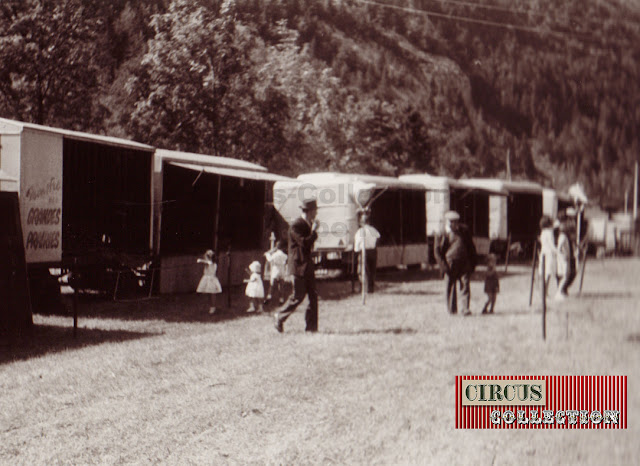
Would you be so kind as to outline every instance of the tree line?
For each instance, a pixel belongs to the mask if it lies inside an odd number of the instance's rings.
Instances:
[[[561,189],[578,180],[584,183],[590,195],[601,203],[619,206],[631,185],[633,164],[638,160],[640,113],[640,13],[628,6],[592,0],[489,2],[414,0],[358,1],[300,0],[7,0],[0,5],[0,115],[24,121],[130,138],[160,147],[252,160],[285,175],[321,169],[394,175],[416,171],[461,177],[506,175],[507,157],[514,178],[530,178]]]

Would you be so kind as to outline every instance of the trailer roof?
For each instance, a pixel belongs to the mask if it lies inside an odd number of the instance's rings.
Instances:
[[[565,202],[573,202],[573,199],[569,194],[565,192],[561,192],[553,188],[543,188],[543,193],[551,193],[556,196],[558,200]]]
[[[480,178],[471,178],[469,179],[460,179],[459,182],[467,186],[475,187],[479,187],[504,193],[527,193],[542,194],[542,186],[536,182],[528,181],[512,181],[496,179]]]
[[[209,166],[175,162],[169,162],[171,165],[199,172],[224,176],[264,181],[283,181],[291,179],[289,178],[275,174],[266,171],[249,170],[216,166]]]
[[[297,179],[303,182],[326,185],[326,184],[347,183],[359,182],[372,183],[377,187],[402,188],[425,190],[424,186],[420,183],[401,180],[397,178],[385,176],[362,174],[352,174],[333,172],[319,172],[317,173],[308,173],[299,175]]]
[[[225,168],[248,170],[252,171],[267,172],[266,168],[260,165],[246,161],[232,158],[178,151],[162,149],[157,149],[155,154],[164,160],[183,163],[214,167]]]
[[[154,151],[154,147],[133,141],[120,138],[93,134],[40,125],[2,118],[0,118],[0,134],[19,134],[25,129],[53,134],[58,134],[65,138],[105,144],[108,145],[148,151]]]

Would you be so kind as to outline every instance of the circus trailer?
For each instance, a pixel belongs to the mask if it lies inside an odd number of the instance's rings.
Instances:
[[[58,283],[51,274],[75,269],[76,287],[104,289],[112,287],[116,269],[120,267],[133,268],[149,260],[153,246],[152,217],[153,193],[152,189],[153,147],[122,139],[96,135],[4,119],[0,119],[0,165],[4,172],[18,180],[6,189],[18,191],[25,255],[32,292],[59,292]]]
[[[154,167],[154,183],[155,197],[160,200],[155,206],[154,227],[159,262],[158,291],[162,293],[182,293],[195,291],[202,272],[202,267],[197,265],[197,259],[208,249],[216,251],[218,267],[217,273],[223,288],[240,285],[246,277],[246,268],[253,260],[258,260],[264,265],[264,253],[276,239],[277,232],[287,228],[273,207],[273,183],[285,181],[289,178],[268,172],[266,168],[257,164],[232,158],[159,149],[155,152]]]
[[[489,236],[491,243],[490,248],[491,252],[503,257],[508,248],[517,248],[525,258],[532,256],[534,248],[539,232],[539,223],[543,213],[543,187],[537,183],[528,181],[510,181],[495,179],[465,179],[459,181],[465,185],[482,188],[503,193],[506,195],[491,195],[489,201]]]
[[[415,265],[427,262],[425,202],[425,190],[422,185],[399,180],[391,177],[327,172],[303,174],[296,179],[274,184],[274,206],[286,221],[291,223],[301,214],[300,207],[301,201],[307,197],[316,197],[318,205],[318,238],[315,244],[315,258],[317,266],[322,269],[341,269],[347,272],[352,271],[355,263],[353,255],[355,233],[358,228],[358,210],[360,206],[354,188],[359,184],[373,185],[369,221],[380,233],[377,262],[379,268]]]
[[[0,167],[0,323],[0,338],[6,334],[19,335],[29,332],[33,323],[30,295],[29,291],[20,220],[18,194],[17,192],[5,190],[5,184],[16,183],[16,179],[5,174]]]
[[[566,211],[567,208],[575,206],[573,200],[568,193],[561,192],[551,188],[543,188],[543,214],[553,219],[557,218],[558,214]]]
[[[489,200],[492,195],[504,197],[504,193],[486,188],[469,186],[455,179],[444,176],[435,176],[427,174],[412,174],[398,177],[402,180],[423,184],[426,190],[426,220],[430,259],[433,263],[434,254],[433,250],[435,237],[444,231],[444,214],[449,210],[454,210],[460,214],[461,222],[468,226],[472,233],[474,244],[479,255],[485,255],[489,253],[490,246],[489,229]]]

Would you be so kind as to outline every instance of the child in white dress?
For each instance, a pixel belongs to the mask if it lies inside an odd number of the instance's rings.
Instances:
[[[249,298],[250,304],[246,312],[256,312],[254,311],[263,312],[264,288],[261,276],[261,265],[259,261],[254,261],[249,266],[249,270],[251,273],[250,279],[246,280],[247,284],[245,292],[246,296]]]
[[[210,301],[209,313],[212,314],[216,312],[216,296],[222,292],[221,285],[217,277],[217,267],[215,253],[211,250],[207,250],[202,258],[197,259],[197,263],[204,263],[204,268],[202,278],[201,278],[197,288],[197,293],[209,294],[209,303]]]
[[[284,251],[285,245],[283,241],[280,241],[276,246],[265,253],[266,259],[270,266],[270,283],[269,290],[265,302],[266,305],[272,297],[274,289],[277,290],[280,304],[284,304],[283,284],[286,278],[286,267],[287,255]]]

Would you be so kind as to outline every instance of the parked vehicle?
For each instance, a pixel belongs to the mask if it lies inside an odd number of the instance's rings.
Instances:
[[[363,202],[358,202],[356,186],[363,183],[373,185],[370,222],[381,234],[378,248],[378,268],[415,265],[427,262],[426,206],[426,191],[424,186],[390,177],[325,172],[299,175],[298,179],[274,183],[274,206],[286,221],[290,223],[300,215],[300,202],[307,196],[316,196],[318,204],[318,218],[321,222],[315,247],[318,266],[322,268],[352,270],[355,263],[353,252],[355,233],[358,227],[358,210]]]

